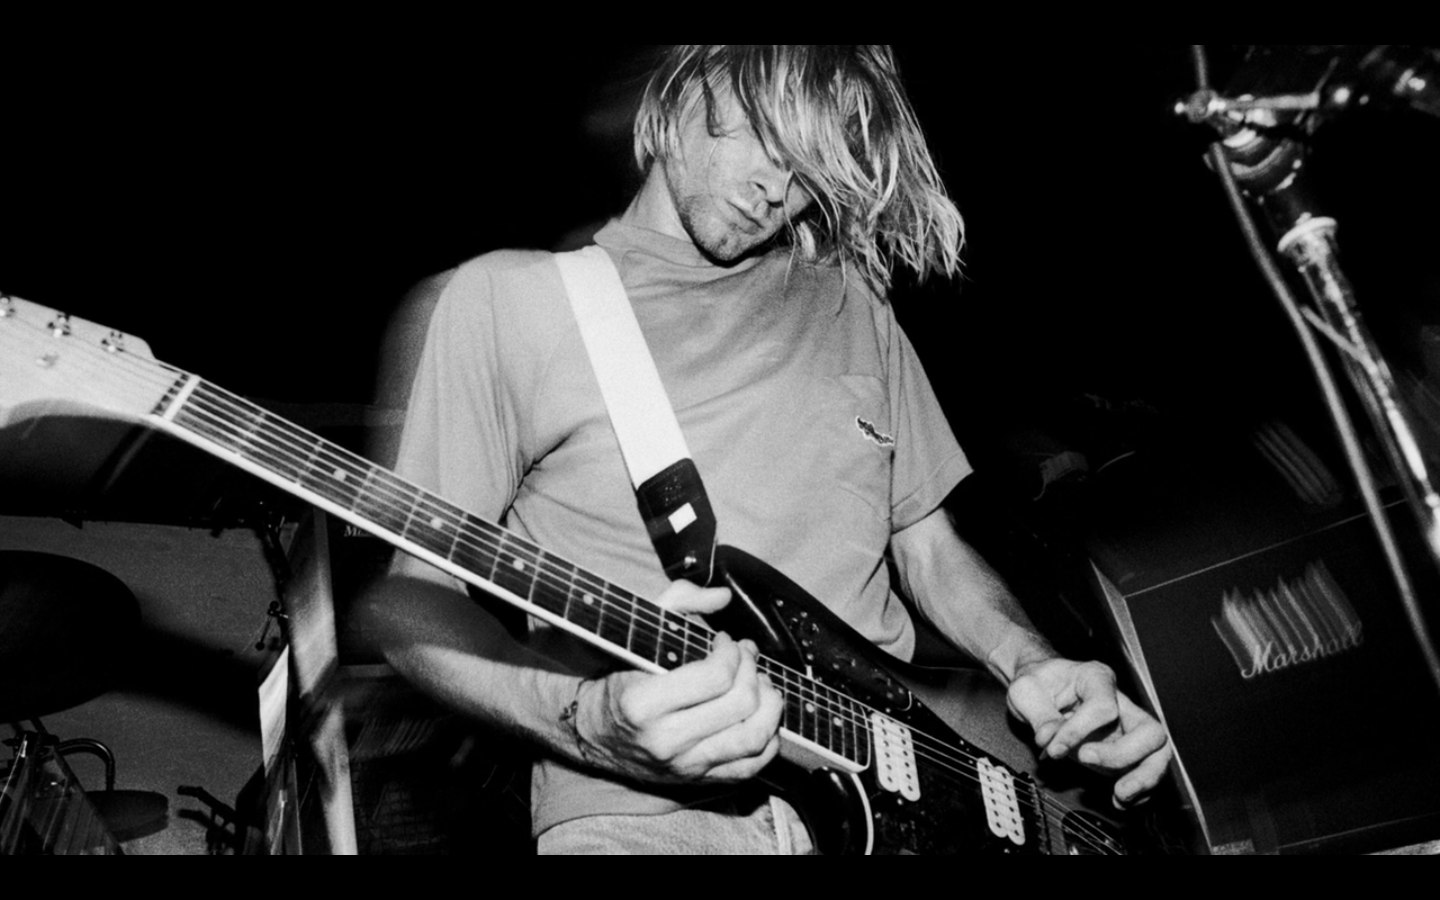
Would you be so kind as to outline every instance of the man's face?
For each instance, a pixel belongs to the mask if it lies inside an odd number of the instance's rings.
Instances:
[[[704,102],[697,103],[683,123],[679,157],[662,160],[669,196],[685,233],[709,258],[722,263],[736,261],[770,241],[788,220],[806,210],[812,199],[785,170],[769,157],[736,101],[728,92],[716,92],[714,102],[719,135],[709,133]]]

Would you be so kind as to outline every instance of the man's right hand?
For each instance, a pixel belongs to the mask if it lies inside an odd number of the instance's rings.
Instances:
[[[625,671],[582,683],[577,698],[576,727],[584,753],[592,763],[635,779],[650,781],[685,782],[702,780],[735,782],[751,779],[773,759],[779,748],[778,728],[784,700],[757,666],[757,647],[748,640],[738,642],[720,632],[707,657],[662,674]],[[676,582],[659,597],[660,604],[678,613],[703,613],[720,609],[729,599],[729,589],[702,589],[685,582]]]

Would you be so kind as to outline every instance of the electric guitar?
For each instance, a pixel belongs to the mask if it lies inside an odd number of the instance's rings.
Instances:
[[[47,414],[98,415],[132,421],[168,433],[307,501],[572,634],[630,666],[659,674],[708,655],[715,631],[687,617],[668,612],[237,396],[154,358],[144,341],[17,298],[0,295],[0,424]],[[917,670],[908,673],[779,572],[735,548],[720,547],[715,568],[740,600],[726,609],[759,609],[756,621],[723,623],[732,635],[755,639],[761,650],[760,666],[783,695],[781,783],[804,813],[819,848],[824,852],[907,853],[1110,854],[1124,851],[1118,836],[1095,816],[1073,810],[1040,788],[1030,775],[979,749],[958,735],[927,703],[943,704]]]

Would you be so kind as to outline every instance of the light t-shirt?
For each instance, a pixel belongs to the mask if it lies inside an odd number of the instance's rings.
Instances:
[[[872,641],[903,660],[914,648],[914,624],[892,588],[884,556],[891,534],[928,516],[970,470],[910,344],[885,304],[837,267],[806,265],[779,251],[729,267],[711,265],[690,242],[614,221],[595,238],[615,262],[717,516],[719,540],[766,560],[819,599]],[[556,267],[548,253],[510,251],[488,254],[457,269],[437,305],[412,392],[397,473],[642,597],[656,597],[668,584],[640,517],[626,470]],[[613,784],[547,760],[536,769],[533,816],[537,832],[566,819],[597,813],[658,813],[691,801],[694,792]],[[579,671],[594,671],[595,661],[578,652],[568,662]],[[421,564],[401,563],[417,574]]]

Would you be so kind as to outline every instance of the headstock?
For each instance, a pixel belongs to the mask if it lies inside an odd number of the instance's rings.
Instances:
[[[143,340],[32,302],[0,293],[0,426],[41,415],[69,414],[138,420],[151,413],[184,373],[157,362]]]

